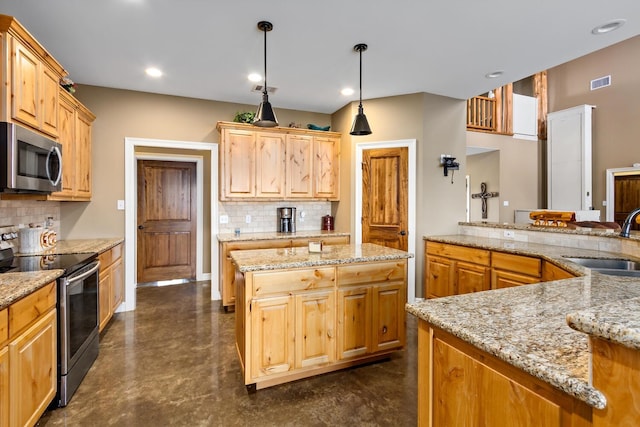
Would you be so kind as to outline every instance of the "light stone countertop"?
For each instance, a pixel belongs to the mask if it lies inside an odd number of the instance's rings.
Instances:
[[[217,235],[218,241],[223,242],[250,241],[281,239],[312,238],[317,238],[339,236],[350,236],[350,233],[346,232],[326,231],[317,230],[315,231],[299,231],[295,233],[264,232],[244,233],[237,235],[233,233],[222,233]]]
[[[64,270],[49,270],[45,271],[6,273],[0,275],[0,309],[4,308],[33,292],[64,274]],[[95,252],[100,253],[110,249],[125,240],[121,238],[100,238],[98,239],[86,239],[58,241],[55,248],[53,248],[44,253],[32,254],[16,254],[16,256],[33,256],[51,254],[63,254]]]
[[[472,222],[459,222],[458,225],[480,227],[496,229],[517,230],[531,231],[578,235],[585,235],[602,237],[619,238],[619,231],[615,231],[614,229],[579,227],[574,229],[559,227],[534,226],[533,224],[499,223],[495,222],[477,221]],[[640,240],[640,232],[632,231],[629,239],[636,240]]]
[[[230,255],[234,263],[240,272],[248,272],[335,265],[413,258],[413,254],[407,252],[373,244],[367,243],[359,245],[325,245],[321,253],[309,253],[308,248],[304,247],[231,251]]]
[[[406,305],[407,311],[575,397],[598,409],[606,407],[606,398],[589,383],[589,359],[588,336],[585,332],[634,348],[640,345],[640,278],[603,275],[568,261],[562,257],[588,257],[611,258],[622,257],[616,253],[461,235],[446,236],[429,236],[427,240],[509,252],[517,254],[539,256],[582,276],[577,278],[422,301]]]

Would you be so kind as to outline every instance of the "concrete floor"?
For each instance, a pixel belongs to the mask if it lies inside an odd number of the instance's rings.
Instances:
[[[395,354],[388,360],[260,390],[249,395],[244,385],[234,343],[234,314],[223,312],[220,301],[210,301],[210,282],[198,282],[172,286],[141,288],[137,290],[138,306],[134,312],[116,314],[101,336],[99,357],[67,407],[46,412],[38,424],[42,426],[258,426],[415,426],[417,418],[416,371],[417,339],[416,335],[417,321],[413,316],[407,315],[407,348]]]

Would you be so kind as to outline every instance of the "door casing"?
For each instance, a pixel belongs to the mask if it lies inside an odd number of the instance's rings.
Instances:
[[[416,139],[406,139],[406,140],[384,141],[356,143],[355,148],[354,164],[355,176],[355,197],[353,211],[355,230],[353,239],[356,244],[362,244],[362,227],[361,223],[362,209],[362,171],[363,151],[369,149],[400,147],[408,147],[408,237],[408,252],[416,254],[416,242],[419,238],[416,235]],[[414,302],[416,293],[415,272],[415,258],[408,258],[408,281],[407,298],[408,302]]]
[[[196,268],[196,280],[211,280],[218,277],[218,246],[216,236],[219,230],[217,221],[218,211],[218,144],[214,143],[179,141],[135,138],[125,137],[125,281],[125,301],[119,308],[117,312],[135,310],[136,306],[136,256],[137,186],[137,160],[145,155],[136,155],[135,147],[171,148],[185,150],[210,151],[210,159],[211,219],[211,250],[211,274],[202,273],[202,253],[197,253]],[[201,205],[203,196],[202,192],[203,160],[202,156],[180,156],[172,155],[171,158],[175,160],[191,158],[200,159],[201,167],[197,168],[198,204],[199,208],[198,219],[197,247],[202,248],[203,231]],[[217,287],[211,287],[211,300],[220,300],[221,296]],[[150,158],[144,158],[155,160],[168,160],[160,154],[155,154]]]

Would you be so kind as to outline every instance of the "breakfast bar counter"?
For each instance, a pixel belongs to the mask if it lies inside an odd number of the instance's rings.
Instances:
[[[493,408],[504,419],[511,417],[521,423],[528,418],[546,425],[620,425],[638,415],[638,409],[628,409],[629,398],[639,391],[640,374],[640,278],[605,275],[570,262],[564,257],[634,258],[615,253],[470,236],[432,236],[426,240],[542,257],[581,277],[419,301],[406,306],[407,311],[419,318],[419,351],[425,351],[419,362],[419,409],[420,425],[442,425],[459,422],[466,413],[490,420]],[[474,404],[467,400],[474,392],[474,387],[481,387],[482,399]],[[468,412],[462,412],[463,405],[470,405]],[[447,396],[459,396],[448,402]]]
[[[405,343],[405,327],[404,306],[406,302],[407,274],[407,260],[413,254],[372,244],[324,246],[319,253],[311,252],[305,247],[232,251],[230,255],[236,267],[236,345],[244,375],[244,383],[250,391],[386,358],[392,353],[403,348]]]

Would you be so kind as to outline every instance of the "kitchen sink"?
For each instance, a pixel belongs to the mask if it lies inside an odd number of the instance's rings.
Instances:
[[[625,276],[640,277],[640,262],[624,259],[614,259],[592,258],[585,257],[581,258],[574,258],[566,257],[565,259],[596,271],[603,274],[612,275]]]

